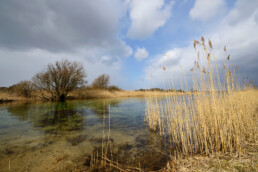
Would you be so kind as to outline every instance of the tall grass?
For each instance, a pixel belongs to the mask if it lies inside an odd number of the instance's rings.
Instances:
[[[29,98],[25,98],[21,96],[18,96],[14,94],[12,94],[8,92],[4,91],[0,91],[0,103],[4,102],[8,102],[22,100],[28,99]]]
[[[258,91],[255,89],[244,88],[238,81],[235,76],[235,72],[229,66],[230,57],[227,53],[225,46],[224,51],[225,55],[223,73],[217,65],[211,41],[207,44],[202,36],[201,42],[194,40],[194,45],[197,55],[194,66],[191,70],[192,74],[192,84],[194,90],[198,90],[198,94],[175,96],[168,95],[164,98],[157,98],[150,97],[146,99],[146,104],[145,118],[150,128],[154,130],[159,130],[161,135],[168,135],[175,156],[181,156],[188,157],[195,154],[200,154],[213,155],[218,153],[233,154],[240,156],[248,151],[250,145],[257,145],[257,131],[258,121],[257,117],[258,109]],[[170,80],[171,86],[174,80]],[[186,87],[187,89],[187,82],[185,82]]]

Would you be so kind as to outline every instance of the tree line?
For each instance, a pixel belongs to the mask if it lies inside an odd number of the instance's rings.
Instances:
[[[44,70],[35,74],[33,78],[29,81],[22,81],[8,88],[11,91],[17,93],[21,96],[27,97],[31,97],[33,91],[38,91],[41,98],[45,100],[56,101],[65,101],[69,92],[82,87],[86,88],[97,89],[120,90],[121,89],[116,86],[109,85],[110,81],[110,77],[106,74],[102,74],[93,81],[92,84],[86,87],[87,81],[85,80],[87,75],[81,63],[76,62],[72,62],[67,60],[60,60],[62,61],[57,61],[53,64],[48,64],[47,68]]]

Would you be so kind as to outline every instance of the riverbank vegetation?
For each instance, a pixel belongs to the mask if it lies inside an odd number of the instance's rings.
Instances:
[[[68,101],[69,100],[84,99],[93,99],[114,98],[119,98],[132,97],[161,96],[165,96],[169,94],[174,95],[193,94],[192,92],[188,92],[174,91],[157,91],[143,90],[145,91],[139,90],[135,90],[131,91],[127,90],[122,90],[116,86],[110,86],[106,89],[100,89],[89,87],[82,87],[82,88],[71,91],[67,96]],[[22,95],[18,92],[18,93],[14,91],[9,88],[0,88],[0,103],[6,102],[21,101],[42,101],[41,97],[40,96],[41,93],[39,91],[35,90],[32,91],[29,97]]]
[[[131,97],[143,97],[152,95],[153,96],[164,96],[168,94],[172,95],[189,94],[193,93],[193,91],[187,92],[180,90],[167,90],[158,88],[146,89],[141,89],[133,91],[122,90],[118,86],[114,85],[110,85],[110,79],[109,75],[103,74],[93,80],[91,84],[87,84],[86,77],[87,76],[82,65],[77,62],[71,62],[66,60],[62,60],[57,62],[54,64],[49,64],[45,70],[36,74],[31,81],[22,81],[9,87],[0,87],[0,103],[9,102],[21,100],[26,101],[43,101],[63,101],[67,99],[71,100],[74,99],[91,99],[108,98]]]
[[[201,42],[194,40],[194,47],[197,52],[197,58],[191,71],[193,75],[193,82],[194,90],[198,90],[200,94],[195,94],[175,97],[168,95],[164,99],[150,97],[146,99],[147,104],[146,111],[146,120],[151,130],[157,131],[162,135],[167,138],[172,146],[170,151],[165,153],[170,156],[171,160],[168,164],[172,169],[183,170],[219,170],[224,170],[257,171],[257,160],[258,146],[257,141],[258,111],[258,90],[249,85],[249,86],[239,83],[234,71],[229,65],[230,57],[227,53],[225,46],[224,51],[225,55],[224,68],[224,73],[222,76],[217,65],[211,41],[207,44],[202,36]]]

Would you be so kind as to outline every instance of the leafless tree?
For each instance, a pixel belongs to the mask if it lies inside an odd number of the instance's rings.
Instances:
[[[46,70],[42,72],[36,74],[32,79],[35,86],[41,93],[41,97],[45,99],[54,101],[55,100],[62,101],[66,100],[66,98],[69,92],[82,85],[86,82],[84,79],[87,75],[85,74],[83,66],[77,62],[71,62],[67,60],[60,60],[62,61],[58,61],[54,64],[50,64],[48,65]]]
[[[110,78],[109,75],[102,74],[93,81],[92,86],[93,88],[104,89],[108,88]]]

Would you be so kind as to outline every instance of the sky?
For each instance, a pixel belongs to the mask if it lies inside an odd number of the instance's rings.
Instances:
[[[89,84],[102,73],[110,75],[110,84],[119,86],[120,88],[130,90],[153,87],[163,87],[170,76],[174,78],[177,85],[184,76],[190,76],[190,69],[196,59],[196,52],[193,46],[193,40],[200,40],[201,36],[212,41],[219,68],[223,65],[223,49],[225,44],[231,59],[231,65],[238,67],[238,76],[247,77],[258,85],[258,0],[128,0],[35,0],[31,1],[25,0],[0,0],[0,86],[10,86],[24,80],[30,80],[36,73],[46,69],[47,64],[63,59],[82,63],[87,75],[86,79]],[[163,65],[167,70],[163,71]]]

